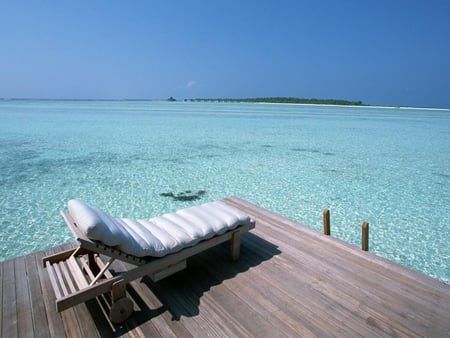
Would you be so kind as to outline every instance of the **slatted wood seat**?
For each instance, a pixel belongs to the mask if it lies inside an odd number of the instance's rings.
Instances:
[[[155,282],[186,268],[186,259],[194,255],[226,241],[231,241],[231,259],[238,260],[240,252],[240,236],[242,232],[246,232],[255,227],[255,222],[252,220],[224,233],[202,241],[195,245],[167,255],[163,257],[138,257],[128,254],[97,241],[91,240],[80,228],[68,212],[60,212],[63,218],[79,243],[79,247],[51,255],[43,258],[43,263],[48,273],[56,298],[56,308],[58,312],[97,297],[108,294],[110,298],[110,317],[113,322],[121,322],[130,316],[133,311],[133,303],[126,295],[126,287],[127,283],[147,275]],[[116,259],[132,264],[136,267],[128,271],[115,274],[110,271],[110,266]]]

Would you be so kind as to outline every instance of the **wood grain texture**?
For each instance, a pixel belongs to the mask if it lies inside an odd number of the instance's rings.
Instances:
[[[121,336],[128,337],[195,337],[202,336],[251,337],[273,337],[374,336],[445,337],[450,335],[450,285],[441,282],[309,228],[243,200],[232,197],[224,201],[246,212],[256,221],[256,228],[240,237],[240,255],[237,261],[230,261],[230,243],[223,243],[187,259],[187,268],[157,283],[146,277],[132,281],[127,285],[126,294],[133,302],[134,314],[121,325],[111,323],[99,305],[111,306],[111,299],[105,296],[98,300],[91,300],[59,313],[55,310],[55,297],[49,277],[41,262],[43,256],[74,248],[70,244],[0,263],[0,292],[2,328],[2,336],[71,337]],[[112,275],[133,268],[130,264],[117,261],[112,266]],[[68,279],[64,265],[60,273]]]

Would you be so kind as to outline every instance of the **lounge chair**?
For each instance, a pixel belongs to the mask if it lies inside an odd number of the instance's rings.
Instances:
[[[237,261],[240,251],[240,234],[255,227],[255,222],[246,214],[220,201],[212,202],[146,220],[135,220],[112,217],[99,209],[91,207],[78,200],[70,200],[68,204],[68,212],[61,212],[62,216],[79,243],[78,247],[43,258],[43,263],[48,273],[56,298],[56,308],[58,312],[105,294],[110,294],[110,318],[115,324],[128,318],[133,311],[133,303],[126,295],[126,284],[144,276],[149,276],[153,281],[157,281],[183,269],[186,268],[186,259],[220,243],[231,240],[231,258]],[[115,259],[136,265],[133,269],[117,274],[113,273],[110,268]],[[103,261],[106,255],[107,261]]]

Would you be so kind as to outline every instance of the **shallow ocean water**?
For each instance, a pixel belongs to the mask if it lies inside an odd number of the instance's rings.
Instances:
[[[73,239],[59,214],[68,199],[79,198],[119,217],[146,218],[188,206],[235,195],[248,200],[321,231],[323,207],[331,210],[332,235],[360,247],[361,222],[370,222],[370,251],[449,283],[450,279],[450,214],[447,209],[450,204],[450,110],[405,109],[369,107],[341,107],[296,105],[133,101],[13,101],[3,100],[0,106],[0,261],[69,241]],[[171,195],[199,197],[191,201],[175,200]]]

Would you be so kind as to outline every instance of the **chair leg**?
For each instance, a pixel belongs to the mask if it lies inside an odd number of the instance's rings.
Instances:
[[[116,300],[117,300],[121,298],[126,297],[126,285],[127,284],[118,282],[118,283],[113,284],[111,291],[111,296],[113,304]]]
[[[112,304],[110,312],[110,318],[113,323],[119,323],[125,321],[133,312],[133,303],[131,299],[126,297],[126,284],[119,282],[112,286],[111,295],[112,300]]]
[[[231,243],[231,258],[234,262],[235,261],[239,258],[240,254],[240,231],[237,231],[232,234]]]

